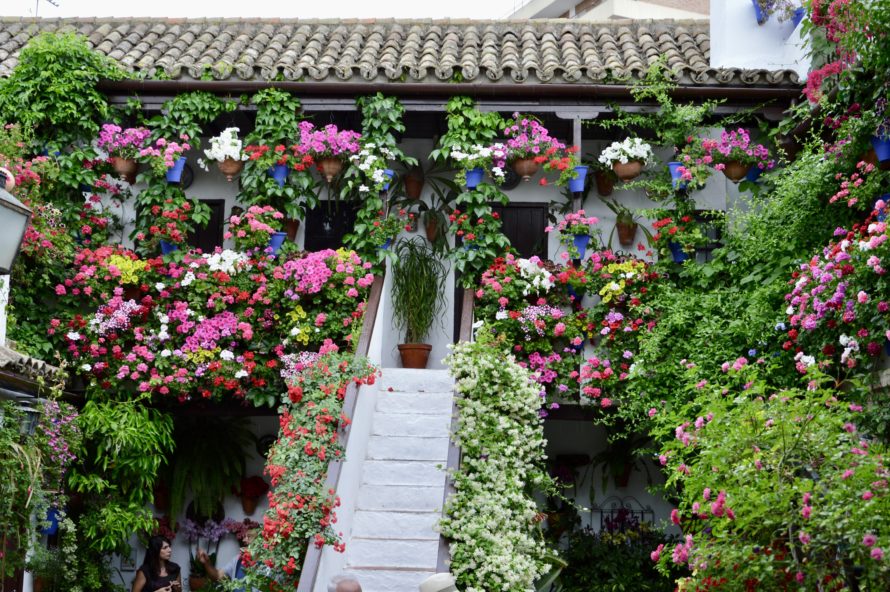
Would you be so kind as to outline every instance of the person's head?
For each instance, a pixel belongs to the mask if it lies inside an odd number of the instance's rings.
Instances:
[[[162,562],[166,563],[170,560],[172,553],[171,543],[168,539],[162,536],[157,535],[150,538],[148,544],[143,562],[143,566],[148,570],[151,575],[155,576],[159,575]]]
[[[332,578],[328,586],[328,592],[362,592],[361,585],[355,577],[350,575],[337,575]]]
[[[260,532],[259,528],[251,528],[245,532],[241,544],[242,547],[247,547],[256,539]]]

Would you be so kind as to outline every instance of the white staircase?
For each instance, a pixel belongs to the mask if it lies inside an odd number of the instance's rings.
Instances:
[[[419,583],[436,571],[440,535],[433,528],[441,516],[453,399],[453,381],[446,370],[415,370],[384,368],[382,376],[349,539],[346,543],[346,571],[359,579],[364,592],[417,592]]]

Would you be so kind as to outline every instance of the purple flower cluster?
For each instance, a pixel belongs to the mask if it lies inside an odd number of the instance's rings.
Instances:
[[[70,448],[69,439],[65,433],[77,435],[79,431],[76,422],[78,414],[74,408],[69,405],[61,406],[57,401],[49,400],[43,404],[43,417],[41,423],[43,434],[46,439],[49,450],[49,458],[52,463],[60,468],[62,476],[67,466],[77,458]]]
[[[104,124],[101,129],[97,141],[97,147],[108,152],[110,156],[130,159],[135,158],[146,144],[150,135],[150,131],[142,127],[124,129],[114,124]]]
[[[359,141],[362,135],[352,130],[339,130],[336,125],[330,124],[321,129],[317,129],[311,122],[304,121],[299,124],[300,138],[298,144],[294,146],[295,152],[302,155],[310,155],[316,159],[322,159],[328,157],[334,157],[347,156],[358,153],[360,149]]]
[[[128,300],[124,301],[120,296],[115,296],[107,304],[100,307],[94,317],[90,322],[91,327],[96,334],[103,336],[111,332],[118,333],[129,328],[131,324],[131,318],[135,315],[140,313],[144,310],[142,305],[138,304],[133,300]]]
[[[246,341],[252,338],[252,330],[249,324],[240,322],[236,315],[227,310],[217,315],[205,319],[197,324],[193,333],[186,338],[183,351],[197,352],[203,350],[212,350],[218,347],[220,339],[228,337],[235,338],[239,331]]]
[[[503,133],[507,136],[506,145],[511,158],[529,158],[552,153],[551,149],[564,150],[566,146],[549,135],[549,131],[535,119],[524,117],[520,118],[518,113],[513,114],[515,123],[505,128]]]

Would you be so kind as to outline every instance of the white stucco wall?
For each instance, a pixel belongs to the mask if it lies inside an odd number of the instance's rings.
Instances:
[[[802,79],[806,79],[809,63],[800,33],[800,25],[795,29],[791,21],[780,22],[775,14],[764,25],[758,25],[751,0],[710,0],[710,64],[712,68],[736,68],[777,70],[790,69],[795,71]]]
[[[9,280],[11,276],[5,275],[0,275],[0,345],[5,345],[6,341],[7,311],[7,305],[9,294],[10,284]]]

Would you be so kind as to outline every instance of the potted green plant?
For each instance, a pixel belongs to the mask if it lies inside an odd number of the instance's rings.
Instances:
[[[592,458],[590,470],[594,471],[598,468],[602,468],[602,491],[606,490],[609,477],[611,476],[617,489],[627,487],[631,474],[635,468],[640,467],[647,473],[647,480],[651,482],[651,477],[646,463],[640,457],[641,450],[649,443],[649,438],[645,436],[632,434],[609,435],[609,442],[606,448]]]
[[[396,246],[392,269],[392,290],[394,313],[394,320],[397,326],[405,329],[405,343],[398,346],[404,368],[426,368],[432,346],[422,342],[427,336],[434,322],[438,317],[444,305],[444,283],[447,271],[446,267],[435,251],[420,238],[416,237],[412,239],[400,241]]]
[[[602,200],[605,204],[616,216],[616,223],[609,236],[608,244],[611,245],[613,237],[617,230],[619,244],[626,247],[633,245],[637,231],[639,215],[626,206],[614,200],[606,200]],[[643,226],[643,231],[651,242],[651,235],[647,229]]]
[[[36,544],[31,547],[31,552],[26,564],[26,568],[32,575],[34,592],[49,592],[62,589],[64,584],[63,579],[65,567],[60,548],[50,549],[41,544]]]
[[[447,247],[446,234],[448,226],[448,215],[454,210],[454,200],[461,190],[452,179],[439,176],[433,176],[428,173],[427,179],[430,189],[429,202],[422,200],[414,200],[407,197],[397,202],[397,207],[410,208],[417,212],[420,221],[423,225],[428,240],[436,252],[441,252]],[[442,170],[446,170],[443,166]]]

